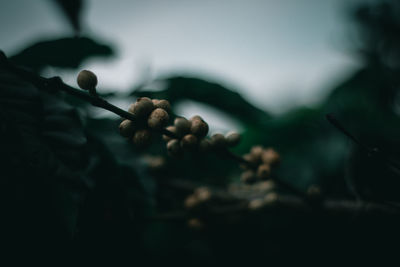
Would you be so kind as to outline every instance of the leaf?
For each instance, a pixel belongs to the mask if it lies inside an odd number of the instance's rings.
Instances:
[[[100,43],[88,37],[78,37],[74,38],[63,38],[55,40],[40,41],[24,49],[20,52],[9,59],[17,64],[30,68],[38,72],[42,70],[44,67],[48,66],[71,69],[78,68],[82,63],[84,61],[92,57],[109,57],[114,54],[113,49],[108,45]]]
[[[161,98],[168,99],[172,105],[179,101],[189,99],[207,104],[228,114],[234,118],[238,119],[246,125],[249,124],[263,125],[270,117],[270,115],[264,111],[252,105],[238,93],[220,84],[197,78],[183,77],[171,77],[164,80],[167,84],[167,88],[164,90],[155,92],[141,91],[136,91],[132,92],[132,95],[139,96],[148,96],[154,98]]]
[[[82,8],[84,1],[82,0],[53,0],[62,10],[65,15],[71,24],[76,33],[79,33],[81,29],[81,14]]]

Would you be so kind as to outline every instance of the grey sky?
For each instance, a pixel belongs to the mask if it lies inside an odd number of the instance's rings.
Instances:
[[[106,61],[93,60],[86,62],[84,68],[90,68],[98,74],[101,86],[125,91],[140,79],[146,66],[150,67],[152,77],[174,73],[185,73],[203,76],[231,85],[242,92],[247,99],[264,109],[278,111],[294,105],[313,103],[325,94],[331,82],[357,66],[357,61],[348,54],[346,7],[362,0],[234,0],[151,0],[119,1],[91,0],[87,6],[85,20],[89,33],[115,44],[119,51],[117,58]],[[16,52],[24,44],[42,37],[61,36],[72,33],[67,24],[63,21],[49,0],[0,0],[0,28],[1,40],[0,47],[8,53]],[[62,77],[68,82],[74,83],[75,72],[62,72]],[[60,70],[48,70],[58,74]]]

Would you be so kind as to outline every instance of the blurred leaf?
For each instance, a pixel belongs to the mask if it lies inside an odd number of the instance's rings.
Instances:
[[[84,1],[82,0],[53,0],[62,10],[67,18],[71,24],[76,33],[79,33],[81,29],[81,14],[82,8]]]
[[[199,78],[179,77],[172,77],[164,80],[167,84],[167,88],[164,90],[155,92],[139,91],[132,92],[132,95],[139,96],[148,96],[154,98],[160,98],[169,100],[172,105],[179,101],[188,99],[204,103],[222,111],[225,112],[234,118],[238,119],[246,125],[249,124],[263,125],[270,117],[270,115],[264,111],[252,105],[238,93],[217,83],[210,82]]]
[[[47,66],[72,69],[77,68],[82,64],[82,62],[92,57],[109,57],[113,55],[113,49],[108,45],[102,44],[92,39],[85,37],[78,37],[76,38],[63,38],[55,40],[42,41],[34,44],[24,49],[19,53],[11,57],[10,60],[17,64],[30,68],[38,72]]]

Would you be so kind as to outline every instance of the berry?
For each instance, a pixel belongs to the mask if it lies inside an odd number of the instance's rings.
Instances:
[[[145,119],[149,114],[153,111],[154,107],[153,103],[150,98],[144,97],[139,97],[132,108],[133,109],[127,110],[132,113],[139,118]]]
[[[86,90],[94,90],[97,85],[98,82],[97,77],[94,73],[88,70],[83,70],[78,74],[77,81],[77,82],[80,88]]]
[[[239,133],[235,132],[231,132],[229,133],[224,137],[226,137],[226,141],[228,146],[233,147],[239,144],[239,143],[241,139],[241,137]]]
[[[183,136],[189,133],[190,132],[191,122],[186,119],[186,118],[181,117],[177,117],[174,121],[174,126],[176,127],[177,133],[179,136]]]
[[[255,175],[254,171],[250,170],[246,170],[248,171],[244,171],[241,175],[241,181],[245,183],[253,183],[255,180]]]
[[[172,156],[173,156],[177,157],[182,155],[182,148],[181,148],[179,140],[175,139],[171,139],[173,140],[168,141],[167,146],[168,153]]]
[[[261,161],[261,158],[262,154],[264,151],[263,147],[258,145],[259,146],[253,146],[250,151],[250,155],[251,153],[257,161]]]
[[[250,153],[243,155],[243,159],[250,163],[250,164],[254,166],[258,165],[259,161],[259,159],[254,155]],[[246,169],[250,166],[244,165],[244,168]]]
[[[248,207],[251,210],[255,210],[253,211],[261,209],[265,206],[265,201],[263,199],[257,198],[258,199],[254,199],[249,202]]]
[[[257,177],[263,180],[267,179],[268,178],[269,178],[271,171],[270,166],[266,164],[262,164],[258,167],[257,172]]]
[[[138,129],[134,134],[132,140],[135,145],[139,147],[146,147],[151,144],[152,139],[152,135],[150,131],[147,129]]]
[[[196,195],[190,195],[185,199],[184,204],[185,208],[190,209],[191,209],[198,205],[199,203],[199,202]]]
[[[171,111],[171,106],[169,102],[169,101],[162,99],[163,100],[152,99],[153,103],[156,108],[161,108],[165,110],[166,112],[170,113]]]
[[[184,149],[188,150],[192,150],[196,148],[197,147],[198,141],[197,137],[192,134],[186,134],[181,140],[181,147]]]
[[[209,188],[205,187],[200,187],[195,190],[194,194],[199,202],[205,202],[211,199],[212,194]]]
[[[263,163],[270,164],[271,166],[278,165],[280,162],[280,156],[274,149],[270,148],[264,150],[261,156]]]
[[[167,129],[166,130],[170,131],[171,132],[176,135],[177,135],[177,131],[175,126],[169,126],[165,128]],[[172,139],[174,138],[171,137],[166,135],[162,135],[163,140],[167,142],[171,140]]]
[[[193,219],[189,219],[187,222],[188,227],[194,230],[200,230],[204,228],[204,224],[201,220],[196,218],[191,218]]]
[[[218,133],[211,136],[211,144],[213,148],[218,149],[222,148],[226,146],[226,140],[224,136],[224,135]]]
[[[153,129],[158,130],[166,126],[168,122],[169,118],[169,116],[167,112],[163,109],[159,108],[155,108],[157,109],[153,110],[149,117],[147,122],[149,127]]]
[[[124,120],[120,123],[119,128],[120,134],[124,137],[131,137],[133,134],[135,129],[134,128],[132,121],[125,119],[127,120]]]
[[[202,138],[206,136],[209,130],[209,127],[207,123],[203,120],[202,120],[200,116],[196,116],[191,119],[191,123],[190,132],[200,138]]]
[[[204,153],[210,151],[211,147],[211,143],[210,140],[206,139],[202,139],[199,143],[199,151]]]

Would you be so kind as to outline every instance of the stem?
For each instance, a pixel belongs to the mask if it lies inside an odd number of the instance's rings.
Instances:
[[[121,109],[105,100],[95,93],[87,92],[83,90],[75,88],[64,83],[60,77],[45,78],[15,65],[9,61],[4,53],[0,49],[0,66],[2,66],[38,87],[44,90],[51,91],[63,91],[71,95],[91,103],[94,106],[105,109],[126,119],[133,121],[137,121],[136,115]],[[227,149],[219,150],[219,154],[233,160],[237,161],[238,163],[245,164],[253,168],[253,164],[246,160],[242,157],[233,153]],[[304,199],[308,198],[305,194],[286,182],[274,180],[280,185]],[[163,127],[159,132],[173,138],[179,138],[174,133]]]
[[[123,118],[133,121],[138,121],[135,115],[131,113],[121,109],[105,100],[96,94],[92,94],[80,89],[75,88],[64,83],[60,77],[45,78],[38,75],[15,65],[10,62],[2,51],[0,51],[0,66],[2,66],[26,80],[30,82],[39,88],[49,91],[55,91],[53,90],[63,91],[69,94],[91,103],[94,106],[105,109],[113,113],[118,115]],[[159,131],[164,134],[173,138],[178,138],[175,134],[165,129]]]

